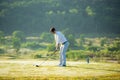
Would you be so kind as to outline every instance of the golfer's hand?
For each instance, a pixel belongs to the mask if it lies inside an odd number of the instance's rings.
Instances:
[[[57,51],[59,49],[56,47],[55,51]]]
[[[53,52],[55,52],[59,51],[55,49],[55,51]]]
[[[58,50],[59,46],[59,44],[57,44],[56,47],[56,52]]]

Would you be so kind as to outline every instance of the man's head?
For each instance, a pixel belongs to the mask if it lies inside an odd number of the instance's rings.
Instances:
[[[53,26],[51,29],[50,27],[50,32],[54,34],[55,34],[56,30]]]

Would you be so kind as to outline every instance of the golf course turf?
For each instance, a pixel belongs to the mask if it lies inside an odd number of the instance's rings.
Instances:
[[[44,61],[32,60],[4,60],[0,61],[0,80],[79,80],[83,79],[92,80],[120,80],[120,64],[114,63],[102,63],[92,62],[89,64],[85,63],[87,62],[75,61],[68,61],[66,67],[61,67],[57,66],[59,63],[59,61],[46,61],[43,65],[42,63],[39,67],[35,67],[34,64],[39,64]]]

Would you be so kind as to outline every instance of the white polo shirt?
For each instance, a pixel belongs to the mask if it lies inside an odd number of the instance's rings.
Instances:
[[[68,40],[66,38],[60,31],[56,31],[56,34],[55,32],[54,36],[56,43],[56,45],[64,43],[64,42]]]

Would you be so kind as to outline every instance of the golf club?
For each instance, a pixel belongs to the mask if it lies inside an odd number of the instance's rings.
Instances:
[[[53,56],[57,51],[56,49],[51,55],[46,58],[46,60],[39,64],[35,64],[36,67],[38,67],[47,61],[49,57]]]

